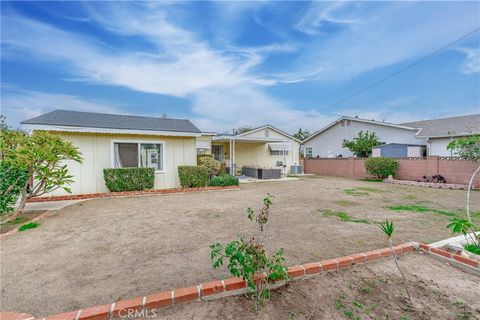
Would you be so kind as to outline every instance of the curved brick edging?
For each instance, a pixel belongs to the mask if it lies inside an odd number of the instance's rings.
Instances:
[[[76,200],[99,198],[124,197],[133,196],[143,196],[159,194],[183,193],[188,192],[214,191],[219,190],[236,190],[240,188],[239,186],[216,187],[210,186],[209,187],[187,188],[156,189],[151,189],[139,191],[114,192],[98,193],[82,194],[70,195],[66,195],[39,197],[30,198],[27,202],[42,202],[53,201]]]
[[[0,320],[33,320],[34,318],[32,315],[24,313],[5,312],[0,312]]]
[[[24,222],[22,225],[28,223],[35,222],[40,220],[47,216],[50,212],[50,210],[49,210],[44,211],[44,212],[32,219]],[[19,232],[18,228],[21,226],[19,226],[5,233],[1,234],[0,235],[0,240],[12,234]],[[2,319],[4,318],[0,319],[0,320],[4,320]]]
[[[456,267],[458,267],[466,271],[480,276],[480,261],[468,258],[458,254],[452,253],[442,249],[437,248],[424,244],[419,244],[421,251],[426,253],[438,259],[448,263]]]
[[[248,291],[245,280],[239,278],[231,278],[223,280],[217,280],[185,288],[174,289],[170,291],[160,292],[145,296],[82,309],[49,316],[41,320],[105,320],[127,316],[128,312],[145,312],[150,309],[165,307],[187,302],[207,300],[215,299],[233,295],[243,294]],[[299,265],[292,266],[288,268],[287,273],[291,279],[296,279],[312,275],[323,272],[334,271],[351,266],[356,264],[363,263],[391,256],[391,248],[384,248],[375,250],[327,260]],[[396,254],[401,254],[411,252],[418,250],[418,244],[413,242],[396,246],[393,248]],[[269,287],[274,288],[284,285],[287,282],[281,280],[268,284]],[[255,281],[264,281],[266,275],[258,275]]]

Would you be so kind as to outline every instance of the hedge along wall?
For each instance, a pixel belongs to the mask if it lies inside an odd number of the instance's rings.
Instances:
[[[400,165],[395,178],[402,180],[421,180],[423,176],[430,176],[438,174],[444,176],[448,183],[463,184],[468,184],[470,177],[479,164],[476,164],[471,161],[453,157],[430,156],[425,158],[396,158]],[[327,176],[331,176],[353,178],[359,179],[364,178],[369,178],[370,176],[366,171],[364,165],[364,159],[358,158],[307,158],[303,160],[304,172],[308,174],[315,174]],[[477,175],[474,183],[477,188],[480,187],[480,176]]]

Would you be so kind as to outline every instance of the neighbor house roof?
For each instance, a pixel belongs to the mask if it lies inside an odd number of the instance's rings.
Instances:
[[[90,132],[113,133],[155,134],[182,135],[200,135],[201,131],[188,120],[184,119],[161,118],[112,114],[60,110],[56,110],[22,122],[24,126],[31,129],[61,131]]]
[[[417,135],[417,137],[427,138],[461,136],[468,135],[474,133],[480,133],[480,114],[470,115],[435,119],[404,123],[401,125],[412,126],[419,128]]]
[[[293,136],[273,126],[269,124],[268,124],[258,127],[252,129],[237,135],[236,136],[240,137],[251,134],[251,133],[262,130],[267,128],[285,136],[298,142],[301,143],[301,141]]]
[[[354,117],[343,116],[338,119],[321,129],[315,132],[302,142],[305,142],[313,138],[323,132],[327,130],[338,123],[344,120],[348,120],[360,122],[365,123],[374,124],[384,126],[391,127],[408,130],[416,131],[419,129],[414,127],[405,125],[403,124],[397,124],[380,121],[371,120]]]

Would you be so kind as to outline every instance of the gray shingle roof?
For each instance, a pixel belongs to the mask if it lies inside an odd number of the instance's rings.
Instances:
[[[446,136],[456,136],[474,133],[480,133],[480,114],[470,115],[453,117],[436,119],[404,123],[400,124],[402,125],[419,128],[421,129],[417,136],[427,137]]]
[[[187,132],[200,133],[200,130],[188,120],[182,119],[161,118],[137,116],[109,114],[86,112],[60,110],[56,110],[37,117],[23,121],[22,124],[51,125],[77,127],[105,128],[112,129],[139,130],[162,131]]]

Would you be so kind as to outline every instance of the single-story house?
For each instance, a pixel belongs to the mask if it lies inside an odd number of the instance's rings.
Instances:
[[[414,127],[419,129],[415,137],[421,141],[426,140],[427,150],[427,155],[450,156],[455,156],[454,151],[446,149],[449,142],[456,138],[476,134],[480,134],[480,114],[476,114],[470,115],[427,120],[404,123],[400,124],[402,125]]]
[[[281,130],[270,125],[266,125],[238,134],[222,134],[211,136],[211,152],[216,160],[224,162],[229,171],[238,175],[242,173],[242,168],[249,167],[268,169],[281,169],[282,176],[286,176],[290,171],[292,166],[299,165],[299,154],[301,141]]]
[[[154,187],[159,189],[178,187],[179,183],[177,167],[181,165],[196,165],[196,139],[201,136],[201,131],[188,120],[110,114],[56,110],[22,122],[23,128],[29,130],[44,130],[57,134],[78,147],[84,159],[82,165],[75,162],[68,163],[68,169],[74,176],[74,182],[71,187],[74,194],[94,193],[107,191],[104,181],[103,174],[103,168],[132,167],[155,167],[155,178]],[[63,194],[64,191],[57,190],[53,195]]]
[[[426,157],[426,145],[401,144],[395,143],[388,143],[390,144],[385,144],[372,148],[372,157],[390,157],[394,158],[413,157]]]
[[[360,131],[364,131],[375,132],[381,142],[387,143],[416,144],[423,144],[414,136],[418,129],[408,126],[372,120],[363,119],[356,117],[351,117],[343,116],[313,134],[303,141],[303,146],[305,157],[335,158],[333,157],[349,157],[353,156],[352,152],[348,149],[342,146],[344,140],[350,140],[356,137]]]
[[[387,145],[396,144],[404,145],[404,149],[411,145],[412,154],[418,154],[413,149],[418,149],[413,145],[426,146],[426,155],[451,156],[456,155],[447,148],[448,143],[455,138],[480,133],[480,114],[469,115],[428,120],[396,124],[380,121],[361,119],[357,117],[342,117],[316,132],[303,141],[303,148],[306,157],[351,157],[352,153],[347,149],[342,147],[343,140],[350,140],[357,136],[360,131],[366,131],[375,132],[381,142],[383,142]]]

